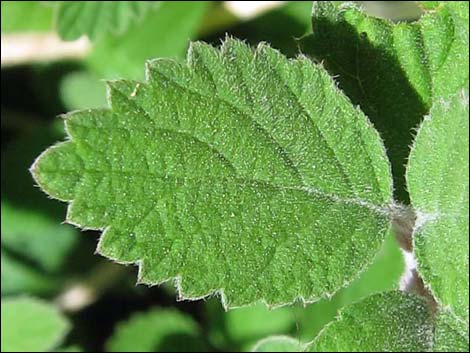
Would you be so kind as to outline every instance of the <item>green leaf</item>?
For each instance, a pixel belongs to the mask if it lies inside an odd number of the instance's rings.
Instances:
[[[62,39],[67,40],[74,40],[83,35],[87,35],[92,40],[106,33],[121,33],[127,30],[131,23],[143,17],[149,9],[155,6],[158,2],[148,1],[62,1],[58,6],[56,22],[57,26],[57,30]]]
[[[309,351],[314,352],[417,352],[429,351],[432,340],[432,323],[425,301],[418,297],[396,291],[375,295],[367,298],[342,310],[337,320],[326,326],[310,345]]]
[[[441,304],[450,307],[456,316],[468,323],[469,297],[469,194],[469,125],[468,90],[464,90],[448,99],[438,100],[431,110],[430,115],[424,121],[420,128],[410,156],[407,175],[408,186],[412,203],[418,214],[417,226],[414,232],[414,244],[419,270],[425,282],[430,286],[433,293]]]
[[[77,241],[77,235],[74,229],[70,226],[58,224],[49,217],[45,216],[40,213],[15,207],[11,205],[8,201],[2,199],[1,210],[1,226],[2,242],[10,249],[23,254],[35,262],[36,265],[47,272],[54,272],[59,270],[64,263]]]
[[[377,128],[384,140],[392,165],[396,195],[399,200],[408,201],[405,185],[405,165],[413,135],[412,131],[427,113],[436,97],[451,95],[467,81],[469,76],[469,3],[465,1],[446,2],[435,11],[426,13],[419,21],[411,23],[393,23],[387,20],[368,16],[353,4],[349,3],[338,8],[326,1],[315,1],[313,8],[312,23],[313,33],[301,41],[302,51],[317,60],[323,62],[329,71],[336,76],[340,87],[351,99],[353,103],[358,104]]]
[[[381,249],[371,265],[354,281],[346,287],[337,292],[333,297],[323,299],[308,306],[306,308],[296,309],[296,317],[298,317],[298,333],[303,341],[311,341],[326,324],[334,320],[339,310],[346,306],[361,300],[373,294],[399,289],[399,281],[404,271],[404,262],[402,253],[396,241],[393,232],[389,232]]]
[[[469,339],[468,324],[455,317],[449,310],[442,310],[437,313],[434,334],[434,341],[433,352],[469,352]]]
[[[48,303],[31,298],[15,298],[11,299],[2,299],[1,304],[1,352],[35,352],[48,351],[56,347],[64,337],[68,330],[69,325],[66,319],[62,316],[58,310]]]
[[[253,306],[235,309],[228,311],[225,315],[224,325],[228,336],[231,341],[241,344],[245,347],[250,346],[257,340],[265,337],[269,335],[275,335],[290,332],[295,323],[295,317],[292,311],[288,308],[284,307],[270,310],[263,304],[258,304]]]
[[[290,60],[265,45],[260,45],[256,51],[239,41],[228,39],[219,51],[202,43],[192,45],[185,65],[169,60],[156,60],[147,64],[148,82],[117,81],[109,83],[111,110],[88,110],[70,114],[65,121],[70,140],[50,148],[37,160],[32,170],[39,185],[54,198],[71,202],[67,217],[67,221],[88,228],[106,229],[99,244],[99,253],[118,261],[140,263],[140,282],[154,284],[175,278],[181,298],[200,298],[218,290],[226,307],[246,305],[263,299],[272,306],[289,303],[297,298],[312,301],[336,291],[356,277],[361,270],[370,263],[379,249],[390,226],[388,209],[392,199],[390,170],[380,138],[362,113],[343,96],[326,72],[306,58]]]
[[[204,1],[164,1],[160,6],[149,11],[143,20],[134,24],[124,33],[120,35],[108,36],[96,42],[87,62],[92,70],[96,72],[99,77],[114,78],[123,78],[142,79],[144,75],[143,67],[147,59],[159,57],[183,58],[190,39],[195,37],[197,28],[209,3]]]
[[[106,88],[104,83],[94,75],[87,71],[80,71],[76,72],[73,72],[64,77],[60,85],[61,98],[67,109],[72,110],[91,108],[102,108],[106,106]]]
[[[273,336],[264,339],[258,342],[253,348],[252,352],[301,352],[305,350],[305,346],[295,339],[287,336]]]
[[[2,33],[40,31],[47,31],[51,30],[54,10],[53,6],[51,6],[40,1],[1,1],[1,29]]]
[[[1,182],[1,226],[2,246],[20,255],[34,264],[34,269],[49,273],[56,273],[62,269],[64,264],[78,241],[77,232],[69,225],[59,224],[63,218],[64,207],[50,200],[46,199],[42,193],[34,186],[28,169],[37,154],[47,146],[63,136],[50,128],[41,128],[29,133],[25,133],[15,140],[9,143],[2,149]]]
[[[235,309],[225,312],[220,304],[220,300],[212,300],[205,303],[205,307],[207,319],[206,320],[209,324],[209,337],[212,344],[221,350],[226,351],[243,351],[250,350],[255,342],[269,336],[289,333],[294,329],[297,317],[295,312],[290,307],[285,307],[270,309],[262,303]]]
[[[107,343],[107,350],[113,352],[156,352],[160,351],[164,352],[171,351],[204,351],[204,344],[201,338],[200,329],[195,321],[189,316],[174,309],[154,309],[145,313],[136,314],[127,322],[119,324],[114,333]]]
[[[38,271],[35,267],[21,261],[9,254],[2,244],[1,253],[1,295],[9,295],[19,293],[44,294],[49,293],[58,286],[58,282],[45,274]]]

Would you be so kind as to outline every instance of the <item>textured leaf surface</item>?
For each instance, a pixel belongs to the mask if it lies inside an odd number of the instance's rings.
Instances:
[[[107,343],[107,350],[113,352],[146,352],[189,351],[203,351],[204,347],[203,342],[200,336],[200,330],[196,322],[189,316],[173,309],[154,309],[148,312],[136,314],[127,322],[119,324],[113,335]]]
[[[57,30],[61,37],[66,40],[73,40],[78,38],[82,35],[87,35],[90,39],[94,39],[104,33],[110,32],[115,33],[120,33],[126,30],[131,22],[143,16],[151,7],[155,6],[157,2],[151,1],[62,1],[57,12]]]
[[[48,351],[54,348],[61,341],[68,330],[68,322],[54,307],[44,302],[30,298],[17,298],[13,299],[2,299],[1,306],[1,352],[26,352],[30,351],[35,352]]]
[[[326,1],[314,1],[312,23],[313,33],[302,41],[302,50],[310,56],[325,63],[326,67],[336,76],[340,86],[354,103],[358,104],[380,132],[391,160],[397,198],[406,201],[408,197],[405,188],[405,163],[413,135],[412,131],[427,113],[436,97],[449,96],[468,81],[469,73],[469,58],[468,54],[469,38],[469,3],[465,1],[447,2],[434,11],[427,13],[417,22],[395,24],[389,21],[368,16],[354,5],[350,3],[338,8]]]
[[[91,68],[101,77],[112,78],[119,78],[142,79],[144,73],[143,66],[146,60],[151,58],[162,57],[183,58],[189,44],[189,40],[196,36],[198,27],[209,3],[205,1],[165,1],[159,6],[151,9],[142,20],[132,24],[127,31],[119,35],[111,35],[96,42],[87,62]]]
[[[305,342],[311,341],[326,324],[334,320],[339,310],[346,306],[359,301],[366,297],[378,293],[399,289],[399,282],[404,270],[404,263],[402,253],[395,239],[393,232],[390,232],[385,240],[381,249],[372,263],[360,276],[360,277],[336,293],[333,297],[323,299],[304,308],[296,308],[295,318],[298,318],[298,336]]]
[[[111,109],[82,111],[68,115],[65,121],[71,140],[51,148],[38,159],[32,169],[37,181],[52,197],[72,202],[67,215],[67,220],[83,227],[106,229],[100,241],[99,252],[121,262],[140,262],[140,281],[155,284],[175,278],[182,298],[200,298],[218,289],[226,306],[239,306],[263,299],[272,304],[288,303],[300,296],[310,301],[337,290],[354,278],[374,257],[381,245],[389,227],[388,205],[391,201],[391,180],[388,162],[379,137],[364,115],[341,94],[325,71],[305,58],[290,60],[263,44],[255,51],[239,41],[228,39],[219,51],[201,43],[192,45],[187,65],[168,60],[156,60],[148,64],[148,83],[118,81],[110,83]]]
[[[451,98],[438,101],[420,128],[410,158],[407,175],[408,187],[413,205],[418,211],[418,224],[414,236],[414,244],[420,272],[440,303],[451,308],[455,315],[468,323],[469,296],[469,128],[468,90],[464,90]]]
[[[325,327],[309,347],[309,351],[314,352],[415,352],[429,351],[432,344],[432,322],[425,302],[418,297],[395,291],[375,295],[367,298],[342,310],[337,320]]]
[[[434,335],[434,343],[433,352],[469,352],[469,339],[468,324],[467,324],[456,317],[449,311],[443,310],[438,313],[436,319]]]
[[[301,352],[305,349],[304,345],[297,340],[293,338],[286,336],[273,336],[264,339],[258,342],[253,348],[252,352]]]

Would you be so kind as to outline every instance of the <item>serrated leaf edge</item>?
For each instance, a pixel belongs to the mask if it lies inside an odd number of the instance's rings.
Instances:
[[[64,141],[59,142],[43,151],[32,164],[30,171],[36,183],[49,198],[59,200],[67,203],[66,217],[64,222],[83,230],[102,231],[95,253],[100,255],[118,264],[125,265],[134,265],[138,267],[137,284],[144,284],[150,287],[173,281],[177,294],[177,301],[196,301],[215,296],[219,297],[225,311],[249,306],[249,304],[236,306],[228,304],[224,288],[212,289],[202,296],[194,297],[185,295],[181,283],[182,275],[167,278],[158,282],[147,282],[143,280],[143,259],[132,261],[123,261],[102,253],[102,243],[106,234],[113,226],[97,227],[87,227],[72,220],[70,215],[74,200],[66,200],[51,196],[46,192],[47,188],[42,185],[36,175],[37,166],[41,160],[49,151],[73,140],[68,130],[67,118],[77,112],[89,112],[101,109],[94,109],[75,110],[58,116],[64,119],[65,130],[67,134]],[[387,204],[381,207],[370,202],[359,199],[349,198],[343,198],[325,193],[319,190],[308,188],[308,192],[341,202],[358,205],[367,208],[376,213],[389,218],[389,226],[386,233],[392,232],[392,217],[397,205],[393,199]],[[307,299],[303,296],[297,296],[290,301],[271,305],[264,297],[258,300],[271,310],[290,305],[300,301],[304,305],[311,304],[325,298],[330,298],[343,288],[347,286],[358,278],[374,262],[374,255],[358,272],[334,291],[330,293],[325,293],[317,298]],[[365,114],[356,105],[355,109],[362,114],[369,128],[371,128],[378,140],[385,157],[386,149],[379,133]],[[158,58],[146,60],[144,82],[148,82],[150,78],[150,66],[155,62],[162,60],[177,61],[173,59],[165,59]],[[117,80],[105,80],[107,88],[107,107],[102,109],[111,110],[111,92],[110,85]],[[288,58],[289,61],[300,60],[307,60],[311,65],[320,67],[325,70],[322,64],[314,63],[304,55],[300,54],[295,58]],[[254,55],[266,47],[273,50],[268,43],[260,42],[254,50]],[[336,81],[329,76],[334,84],[334,90],[346,98],[349,103],[353,105],[348,97],[340,90]],[[187,65],[194,46],[200,42],[190,42],[185,63]],[[235,39],[227,35],[222,44]],[[391,166],[388,162],[388,174],[391,181]],[[393,182],[390,181],[390,194],[393,195]]]

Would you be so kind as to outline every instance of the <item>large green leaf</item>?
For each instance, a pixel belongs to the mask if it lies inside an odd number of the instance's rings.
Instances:
[[[31,298],[16,298],[12,299],[2,299],[1,304],[1,352],[39,352],[48,351],[56,347],[67,333],[69,325],[66,319],[50,304]]]
[[[195,37],[200,22],[209,3],[205,1],[167,1],[148,12],[144,19],[131,25],[126,32],[119,35],[108,36],[94,43],[94,47],[86,62],[100,77],[141,79],[144,75],[143,67],[146,60],[157,57],[183,58],[190,39]]]
[[[433,347],[433,352],[469,352],[469,332],[468,323],[463,322],[458,318],[449,310],[440,310],[437,314],[435,323]]]
[[[391,160],[397,198],[406,201],[408,197],[405,188],[405,161],[409,154],[409,146],[412,141],[412,131],[428,112],[435,98],[452,94],[469,79],[469,57],[468,53],[469,39],[469,6],[467,1],[446,2],[435,10],[424,15],[419,21],[412,23],[393,23],[387,20],[368,16],[353,4],[349,3],[338,8],[326,1],[315,1],[313,8],[312,23],[313,33],[302,41],[301,45],[304,52],[316,59],[323,62],[329,71],[336,76],[340,86],[355,104],[359,105],[382,135]]]
[[[468,90],[464,90],[451,98],[437,101],[431,110],[430,116],[426,118],[420,128],[410,156],[407,175],[408,186],[413,206],[417,209],[418,215],[417,226],[414,233],[414,245],[420,273],[440,303],[451,308],[455,315],[468,323],[469,296],[469,136]]]
[[[56,22],[58,34],[65,40],[73,40],[78,38],[83,35],[87,35],[91,40],[106,33],[121,33],[125,31],[133,21],[142,17],[147,11],[158,3],[153,1],[63,1],[58,5]]]
[[[432,343],[432,335],[433,331],[432,322],[426,303],[423,299],[400,292],[395,291],[375,295],[367,298],[342,310],[337,320],[325,327],[315,339],[307,350],[314,352],[421,352],[430,350]]]
[[[306,58],[290,60],[263,44],[256,51],[239,41],[227,39],[219,51],[201,43],[192,45],[186,65],[170,60],[155,60],[147,65],[148,82],[117,81],[109,83],[111,110],[88,110],[70,114],[64,119],[71,140],[50,148],[37,160],[32,170],[39,185],[54,198],[71,202],[67,217],[68,221],[86,228],[106,229],[99,244],[99,253],[118,261],[140,263],[140,282],[155,284],[175,278],[181,298],[200,298],[218,290],[226,307],[245,305],[262,299],[273,305],[289,303],[299,297],[309,301],[334,292],[353,279],[371,262],[381,245],[390,225],[388,208],[392,198],[390,170],[380,138],[364,116],[338,89],[326,72]]]
[[[119,324],[116,330],[107,343],[107,351],[114,352],[148,352],[203,351],[204,345],[201,335],[200,329],[196,322],[189,316],[174,309],[154,309],[144,313],[135,314],[129,321]]]

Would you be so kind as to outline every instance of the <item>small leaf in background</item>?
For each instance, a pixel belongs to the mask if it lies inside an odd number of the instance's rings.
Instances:
[[[260,341],[253,347],[252,352],[301,352],[305,350],[305,345],[301,344],[298,340],[287,336],[275,336],[269,337],[264,339]]]
[[[468,324],[469,304],[469,138],[469,125],[468,90],[466,89],[448,99],[437,100],[418,132],[410,157],[407,175],[408,187],[412,203],[418,214],[417,227],[414,235],[415,251],[418,262],[418,269],[424,280],[429,286],[439,302],[445,307],[449,306],[456,316]]]
[[[60,91],[62,100],[68,110],[75,110],[89,108],[102,108],[106,106],[106,86],[103,80],[101,80],[92,73],[87,71],[80,71],[76,72],[73,72],[65,76],[61,83]]]
[[[409,154],[409,146],[412,141],[412,131],[428,112],[435,98],[452,94],[469,79],[469,59],[468,52],[469,42],[468,1],[447,2],[435,11],[427,13],[417,22],[395,24],[387,20],[368,16],[354,4],[348,4],[338,7],[326,1],[314,1],[312,23],[313,33],[301,41],[302,51],[317,60],[323,62],[327,69],[337,78],[340,87],[354,103],[359,105],[381,134],[384,139],[392,165],[396,197],[402,201],[408,201],[405,185],[405,162]]]
[[[49,351],[55,348],[64,338],[69,328],[69,323],[57,309],[48,303],[32,298],[10,298],[1,300],[1,352],[38,352]]]
[[[468,323],[463,322],[458,318],[449,310],[441,310],[436,314],[433,347],[433,352],[469,352],[469,332]]]
[[[206,349],[198,324],[188,315],[173,309],[155,308],[147,312],[138,313],[133,316],[126,322],[120,323],[106,345],[107,351],[114,352],[170,352],[187,351],[196,352]]]
[[[245,351],[251,349],[254,343],[263,338],[269,336],[290,333],[295,326],[297,317],[291,308],[285,307],[270,309],[263,303],[256,304],[246,307],[233,309],[225,312],[222,307],[219,300],[214,299],[205,303],[206,314],[209,324],[209,336],[212,344],[221,350],[228,351]]]
[[[337,320],[325,327],[314,340],[308,350],[313,352],[421,352],[431,350],[433,328],[429,310],[424,300],[419,297],[396,291],[374,295],[343,309],[338,316]]]
[[[2,33],[25,32],[41,32],[50,31],[52,28],[54,8],[51,4],[46,4],[42,1],[1,1],[1,29]]]
[[[164,1],[160,6],[149,11],[143,20],[130,26],[126,32],[120,35],[108,36],[94,43],[94,47],[86,62],[99,77],[110,78],[121,78],[142,79],[144,75],[144,65],[147,59],[162,57],[183,58],[189,44],[189,40],[196,36],[198,27],[206,10],[210,3],[203,1]]]
[[[370,263],[380,248],[390,225],[388,210],[392,197],[389,165],[381,140],[364,115],[343,96],[326,72],[305,58],[290,60],[263,44],[255,51],[238,40],[227,39],[219,50],[199,42],[190,48],[187,65],[170,60],[156,60],[148,64],[148,82],[116,81],[110,83],[111,110],[86,110],[69,115],[65,121],[71,140],[53,147],[40,156],[32,168],[38,184],[56,199],[73,201],[68,212],[68,221],[89,228],[107,228],[101,239],[98,252],[120,262],[137,262],[141,263],[140,282],[155,284],[176,278],[181,298],[201,298],[223,287],[222,300],[227,307],[246,305],[263,299],[270,304],[286,304],[300,297],[312,301],[334,292],[356,277],[361,270]]]
[[[67,257],[77,241],[77,235],[75,230],[71,226],[57,224],[48,217],[39,213],[12,206],[8,201],[3,200],[1,207],[1,223],[2,245],[6,246],[12,251],[22,253],[34,261],[38,267],[47,272],[51,272],[58,271],[64,263],[65,258]]]
[[[56,22],[57,26],[57,30],[62,39],[67,40],[71,40],[78,39],[81,35],[86,35],[92,40],[104,34],[111,33],[119,34],[125,31],[130,26],[132,22],[140,20],[153,7],[158,6],[159,2],[153,1],[61,1],[58,5]]]
[[[48,294],[56,290],[59,285],[57,280],[33,267],[30,263],[21,261],[20,259],[16,259],[14,255],[9,254],[4,246],[2,244],[1,253],[1,296],[19,293],[42,294]]]
[[[277,7],[250,20],[239,23],[228,28],[224,28],[222,33],[216,33],[204,38],[205,41],[208,41],[217,46],[220,42],[220,37],[227,33],[232,36],[238,38],[245,39],[249,44],[256,45],[261,42],[267,42],[272,47],[279,50],[285,55],[289,57],[295,57],[299,51],[295,38],[299,38],[307,32],[310,26],[312,1],[289,1],[279,7]]]
[[[1,280],[3,294],[23,293],[44,294],[58,289],[63,281],[57,277],[69,260],[79,242],[77,231],[68,225],[61,224],[63,219],[64,207],[44,197],[43,193],[35,187],[28,169],[35,156],[46,146],[62,138],[63,134],[55,132],[53,126],[22,134],[16,139],[6,144],[2,151],[1,178],[1,215],[2,257],[2,273]]]

